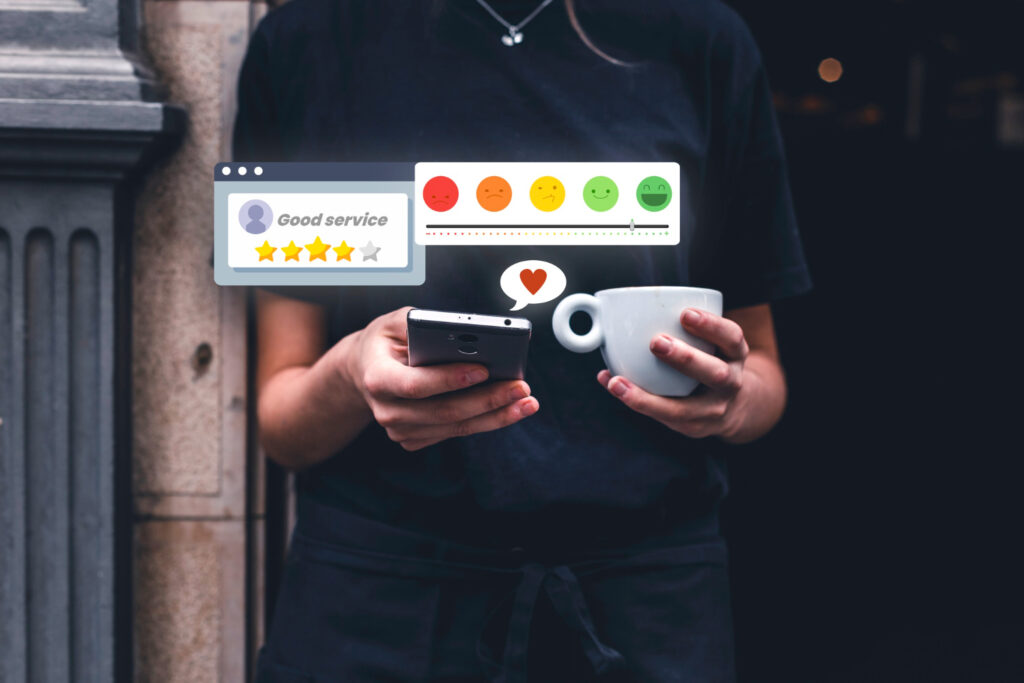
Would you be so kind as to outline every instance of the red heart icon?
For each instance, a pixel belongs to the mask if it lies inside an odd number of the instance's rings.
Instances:
[[[547,275],[546,271],[542,269],[533,270],[525,269],[520,272],[520,279],[528,291],[532,294],[536,294],[546,281]]]

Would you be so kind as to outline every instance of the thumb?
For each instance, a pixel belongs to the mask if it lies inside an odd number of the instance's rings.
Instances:
[[[383,316],[382,323],[382,329],[387,336],[404,344],[408,343],[407,313],[415,308],[411,306],[407,306],[395,310]]]

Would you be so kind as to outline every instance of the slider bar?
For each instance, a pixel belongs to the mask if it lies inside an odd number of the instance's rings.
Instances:
[[[590,230],[597,229],[619,230],[642,229],[668,229],[668,224],[630,224],[614,225],[566,224],[490,224],[486,225],[464,224],[426,224],[426,229],[443,229],[447,230],[460,229],[486,230],[490,229],[497,230],[507,229],[526,230],[559,229],[586,229]]]

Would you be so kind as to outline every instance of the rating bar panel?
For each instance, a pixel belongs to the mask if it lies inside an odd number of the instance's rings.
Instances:
[[[619,245],[626,244],[673,245],[680,243],[680,232],[693,220],[687,184],[682,181],[679,164],[672,162],[422,162],[415,165],[415,238],[418,244],[487,245],[530,244],[571,245]]]

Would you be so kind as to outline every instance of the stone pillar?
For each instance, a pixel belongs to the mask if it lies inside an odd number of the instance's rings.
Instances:
[[[237,77],[253,21],[261,9],[246,2],[203,0],[146,0],[143,4],[143,46],[172,99],[188,109],[191,126],[175,154],[151,172],[138,201],[133,261],[132,486],[134,501],[134,584],[135,680],[161,683],[248,680],[255,649],[262,637],[262,585],[261,580],[262,496],[260,459],[249,456],[248,425],[246,291],[241,288],[219,288],[213,281],[213,167],[230,156],[230,138],[235,110]]]
[[[130,504],[128,481],[129,412],[129,264],[133,191],[141,168],[185,126],[183,112],[155,101],[161,91],[134,54],[137,34],[133,5],[117,0],[0,0],[0,681],[110,681],[131,675],[129,582]]]

